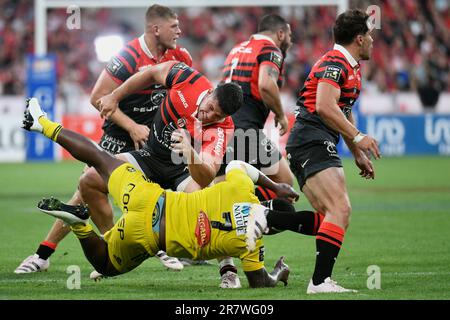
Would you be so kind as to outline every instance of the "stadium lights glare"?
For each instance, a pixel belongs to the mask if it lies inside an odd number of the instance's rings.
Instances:
[[[97,53],[97,59],[102,62],[106,62],[123,47],[124,41],[122,37],[118,35],[110,35],[106,36],[99,36],[94,40],[96,55]]]

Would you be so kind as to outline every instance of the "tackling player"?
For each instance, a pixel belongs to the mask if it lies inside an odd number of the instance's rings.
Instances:
[[[60,124],[50,121],[42,111],[36,99],[32,98],[28,103],[24,121],[24,129],[42,133],[46,137],[55,141],[67,150],[77,159],[95,168],[108,186],[109,191],[124,213],[111,230],[106,233],[103,239],[98,236],[87,222],[89,215],[86,207],[65,205],[54,199],[47,199],[40,202],[38,206],[42,211],[62,219],[67,223],[78,238],[86,257],[96,270],[107,276],[113,276],[131,271],[159,250],[164,250],[173,256],[197,259],[208,259],[224,256],[232,256],[240,258],[250,287],[274,287],[279,280],[287,284],[289,269],[281,257],[278,261],[273,272],[268,273],[264,266],[264,248],[261,239],[254,238],[254,230],[260,225],[266,225],[265,218],[254,192],[254,182],[277,190],[278,186],[255,168],[242,162],[232,162],[227,168],[226,181],[209,188],[189,194],[180,192],[166,191],[143,175],[136,167],[109,154],[81,135],[63,128]],[[287,187],[285,196],[298,197]]]
[[[158,5],[153,5],[146,11],[145,33],[138,38],[132,40],[115,56],[111,59],[100,75],[91,94],[91,103],[98,109],[97,101],[101,97],[111,92],[132,75],[152,65],[171,60],[177,60],[185,63],[190,66],[193,62],[186,49],[178,46],[176,42],[181,33],[177,16],[170,8]],[[106,120],[103,125],[104,133],[99,142],[100,147],[112,154],[116,154],[139,149],[144,145],[148,138],[151,124],[158,108],[167,93],[164,87],[154,85],[135,92],[126,99],[120,102],[119,108],[111,118]],[[60,220],[56,220],[46,238],[39,246],[35,254],[27,257],[14,272],[18,274],[42,271],[49,268],[49,257],[55,250],[58,244],[71,230]],[[99,215],[92,218],[100,232],[104,233],[113,226],[113,217],[112,212],[108,215]],[[177,259],[173,259],[161,251],[157,255],[165,266],[172,269],[179,270],[184,267]],[[82,200],[77,190],[68,203],[72,205],[81,204]]]

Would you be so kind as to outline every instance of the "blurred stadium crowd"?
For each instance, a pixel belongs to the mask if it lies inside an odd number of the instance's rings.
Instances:
[[[363,90],[375,92],[419,91],[430,92],[450,91],[449,65],[450,61],[450,8],[447,0],[412,1],[408,0],[382,1],[360,1],[350,0],[350,7],[365,8],[374,4],[381,7],[381,30],[374,32],[374,55],[371,61],[363,63]],[[302,85],[314,61],[329,49],[333,42],[331,28],[336,16],[336,6],[310,6],[306,7],[262,7],[216,8],[177,8],[183,35],[179,42],[192,53],[195,66],[214,81],[220,80],[222,64],[229,50],[237,43],[245,40],[256,31],[258,18],[267,13],[279,13],[290,21],[293,34],[293,45],[286,60],[284,93],[294,99],[297,91]],[[67,94],[89,93],[104,64],[97,60],[94,45],[94,38],[100,33],[121,34],[126,41],[142,34],[143,30],[134,28],[128,20],[134,17],[124,16],[120,19],[111,13],[113,9],[81,9],[82,28],[70,30],[66,27],[67,14],[65,9],[48,10],[48,51],[58,55],[59,94],[63,97]],[[34,21],[33,0],[0,0],[0,95],[24,95],[25,69],[25,55],[33,52]]]

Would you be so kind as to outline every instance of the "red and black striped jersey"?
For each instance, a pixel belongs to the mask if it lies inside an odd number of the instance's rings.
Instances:
[[[316,101],[317,87],[319,82],[326,82],[341,90],[341,94],[338,104],[342,111],[348,116],[348,112],[350,112],[351,108],[358,97],[361,89],[361,77],[360,66],[348,52],[346,49],[339,45],[335,45],[334,49],[328,52],[315,63],[307,78],[303,87],[299,94],[297,105],[301,107],[305,107],[310,113],[315,113],[316,109]]]
[[[153,56],[144,40],[144,34],[141,37],[133,39],[124,46],[119,53],[112,57],[106,66],[105,70],[114,81],[120,84],[136,73],[150,66],[172,60],[183,62],[191,67],[192,59],[189,53],[185,48],[179,47],[175,49],[168,49],[160,59]],[[157,109],[166,95],[166,89],[161,86],[154,85],[146,89],[135,93],[129,96],[119,103],[119,109],[136,122],[150,126]],[[111,135],[118,136],[128,135],[128,133],[110,120],[106,120],[102,128]]]
[[[361,77],[360,66],[357,62],[344,47],[336,44],[333,49],[329,51],[318,60],[314,65],[308,76],[302,89],[299,93],[299,97],[297,101],[297,108],[296,113],[297,119],[318,124],[330,131],[335,135],[337,134],[325,125],[316,112],[316,103],[317,87],[320,82],[327,82],[340,90],[340,96],[338,104],[344,114],[348,117],[355,102],[359,96],[361,88]]]
[[[269,64],[276,68],[279,72],[278,86],[281,87],[282,83],[282,74],[284,59],[282,52],[275,44],[271,38],[260,34],[256,34],[251,36],[249,40],[239,44],[232,49],[226,59],[223,70],[223,82],[237,82],[242,88],[244,96],[244,104],[232,117],[236,127],[245,129],[252,128],[257,128],[262,129],[270,111],[264,104],[261,98],[258,85],[259,71],[260,65]]]
[[[178,129],[186,129],[192,137],[192,143],[196,151],[210,154],[214,159],[214,161],[221,161],[225,152],[227,143],[234,133],[234,125],[230,116],[226,117],[223,121],[205,126],[196,118],[197,111],[201,102],[205,97],[214,88],[209,80],[199,72],[183,63],[176,63],[175,61],[166,78],[166,85],[168,89],[168,93],[155,116],[148,141],[145,149],[150,152],[152,157],[156,157],[162,161],[169,161],[172,165],[170,145],[172,132]]]

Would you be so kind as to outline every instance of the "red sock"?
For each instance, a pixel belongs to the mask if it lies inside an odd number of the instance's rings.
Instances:
[[[257,186],[255,189],[255,195],[258,197],[259,201],[266,201],[277,198],[277,196],[275,192],[268,188]]]

